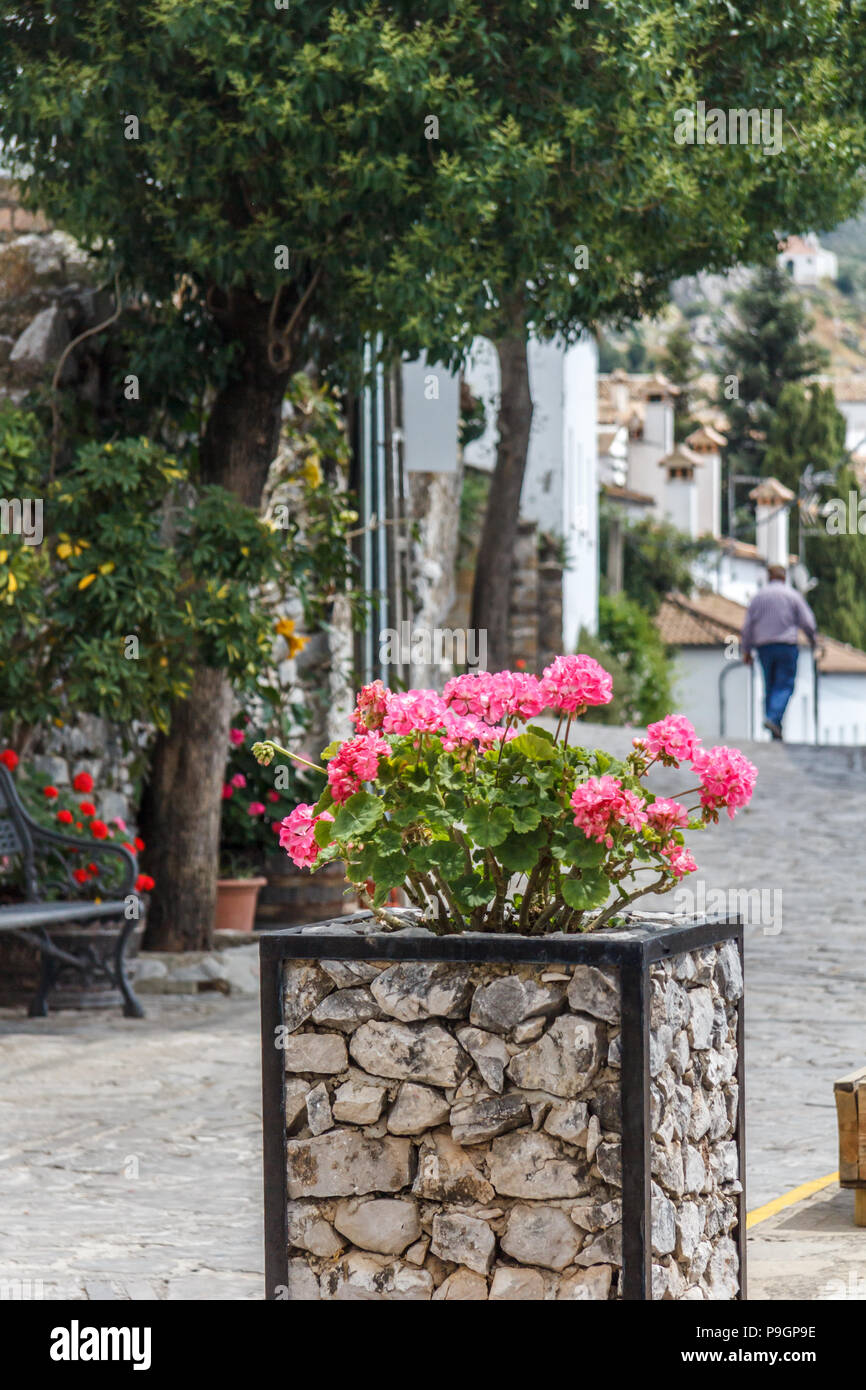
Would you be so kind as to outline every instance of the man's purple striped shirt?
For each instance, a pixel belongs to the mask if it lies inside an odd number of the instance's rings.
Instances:
[[[741,649],[747,653],[758,647],[772,643],[796,644],[798,639],[798,629],[802,629],[813,643],[817,628],[811,608],[797,592],[779,580],[772,580],[750,600],[740,639]]]

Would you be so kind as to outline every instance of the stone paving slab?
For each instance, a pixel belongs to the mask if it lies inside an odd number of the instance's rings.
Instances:
[[[148,998],[146,1020],[125,1020],[116,1012],[63,1013],[32,1021],[6,1008],[0,1015],[0,1280],[41,1281],[45,1298],[259,1299],[263,1283],[261,1192],[260,1053],[257,1000],[218,996]]]
[[[760,1223],[748,1233],[748,1300],[866,1301],[866,1228],[855,1227],[853,1219],[854,1192],[842,1189],[834,1185]]]

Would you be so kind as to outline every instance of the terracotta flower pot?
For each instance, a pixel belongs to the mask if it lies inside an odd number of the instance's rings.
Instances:
[[[217,885],[217,900],[215,922],[215,930],[252,931],[257,899],[260,889],[268,881],[263,877],[254,877],[241,879],[219,879]]]

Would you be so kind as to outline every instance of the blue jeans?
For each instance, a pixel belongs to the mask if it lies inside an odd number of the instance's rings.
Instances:
[[[757,650],[764,676],[765,690],[765,716],[768,721],[781,726],[785,711],[795,686],[798,658],[798,646],[792,643],[770,643],[759,646]]]

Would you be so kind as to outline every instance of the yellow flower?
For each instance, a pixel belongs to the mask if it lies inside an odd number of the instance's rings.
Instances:
[[[12,594],[18,590],[18,583],[14,574],[10,572],[7,579],[8,594]]]
[[[64,542],[57,546],[56,553],[61,560],[67,560],[73,553],[73,546],[67,542]]]
[[[295,657],[299,652],[303,650],[310,640],[308,636],[293,636],[288,639],[288,654],[290,659]]]
[[[109,442],[104,445],[104,451],[110,454],[113,450],[113,445]]]
[[[323,474],[320,461],[318,455],[311,455],[305,462],[302,467],[302,474],[305,480],[310,487],[316,488],[320,486],[323,480]]]
[[[295,631],[295,621],[284,617],[275,622],[275,631],[277,635],[282,636],[288,639],[292,637]]]
[[[5,564],[8,558],[8,551],[4,550],[0,552],[0,564]]]
[[[64,727],[64,720],[60,718],[55,718],[53,721],[56,727],[60,728]]]
[[[95,572],[91,572],[83,577],[78,583],[78,589],[81,590],[86,589],[97,577]]]
[[[242,546],[240,549],[240,553],[245,556],[249,556],[250,551],[248,546]]]
[[[110,574],[115,568],[115,562],[109,561],[98,566],[99,573],[105,575]]]

